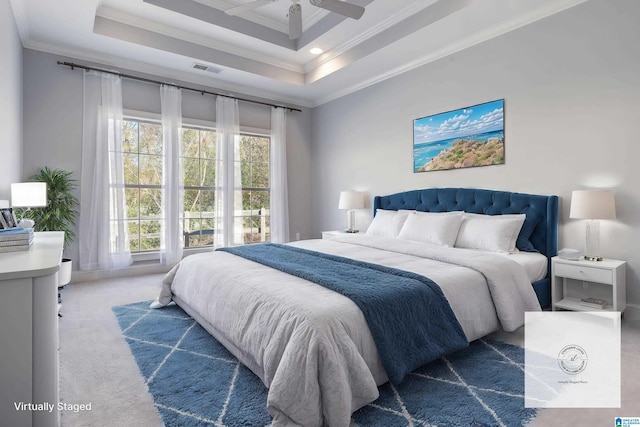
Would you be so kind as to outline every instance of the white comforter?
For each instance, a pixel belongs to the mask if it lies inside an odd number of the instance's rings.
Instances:
[[[348,426],[353,412],[378,397],[377,385],[383,384],[387,379],[370,332],[362,313],[350,299],[321,286],[224,252],[188,256],[166,276],[159,299],[160,304],[168,304],[174,295],[214,328],[211,332],[260,378],[269,389],[267,406],[275,425],[332,426]],[[314,240],[295,242],[294,246],[353,258],[417,273],[429,277],[442,288],[467,337],[471,341],[498,329],[500,323],[505,330],[512,331],[523,324],[525,311],[541,310],[524,268],[507,258],[489,253],[442,247],[407,241],[355,235],[336,237],[330,240]]]

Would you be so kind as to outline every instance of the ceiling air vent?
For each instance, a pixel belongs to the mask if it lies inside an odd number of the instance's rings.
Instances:
[[[198,63],[194,63],[192,67],[192,68],[216,74],[221,73],[222,69],[207,65]]]

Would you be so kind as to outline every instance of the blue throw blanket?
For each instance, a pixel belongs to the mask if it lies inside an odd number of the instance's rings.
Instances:
[[[468,341],[448,302],[441,289],[431,280],[418,274],[346,258],[284,245],[268,243],[218,249],[259,263],[318,284],[348,297],[361,309],[368,324],[387,375],[392,383],[399,384],[408,373],[427,363],[450,353],[468,347]]]

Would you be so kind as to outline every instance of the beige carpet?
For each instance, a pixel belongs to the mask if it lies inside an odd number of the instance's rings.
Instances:
[[[163,425],[127,344],[124,339],[111,307],[136,302],[155,299],[159,290],[163,274],[106,280],[68,285],[62,292],[62,317],[59,322],[60,342],[60,400],[67,403],[91,403],[91,412],[61,412],[61,426],[137,426],[150,427]]]
[[[60,396],[62,401],[70,404],[91,403],[91,411],[81,412],[65,412],[60,415],[62,427],[89,426],[133,426],[150,427],[163,425],[127,345],[111,310],[113,306],[154,299],[158,293],[163,274],[156,274],[68,285],[64,290],[62,312],[64,316],[60,321]],[[614,425],[613,419],[618,416],[640,417],[640,356],[640,322],[623,321],[622,334],[622,352],[623,406],[619,409],[555,409],[541,410],[530,426],[558,426],[562,425],[605,426]],[[513,333],[494,334],[494,338],[522,346],[524,339],[522,329]]]

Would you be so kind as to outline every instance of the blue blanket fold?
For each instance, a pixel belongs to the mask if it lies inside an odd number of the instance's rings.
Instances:
[[[273,268],[318,284],[348,297],[361,309],[368,324],[387,375],[392,383],[399,384],[408,373],[429,362],[468,346],[468,341],[448,302],[441,289],[432,280],[414,273],[351,259],[284,245],[267,243],[218,249]]]

